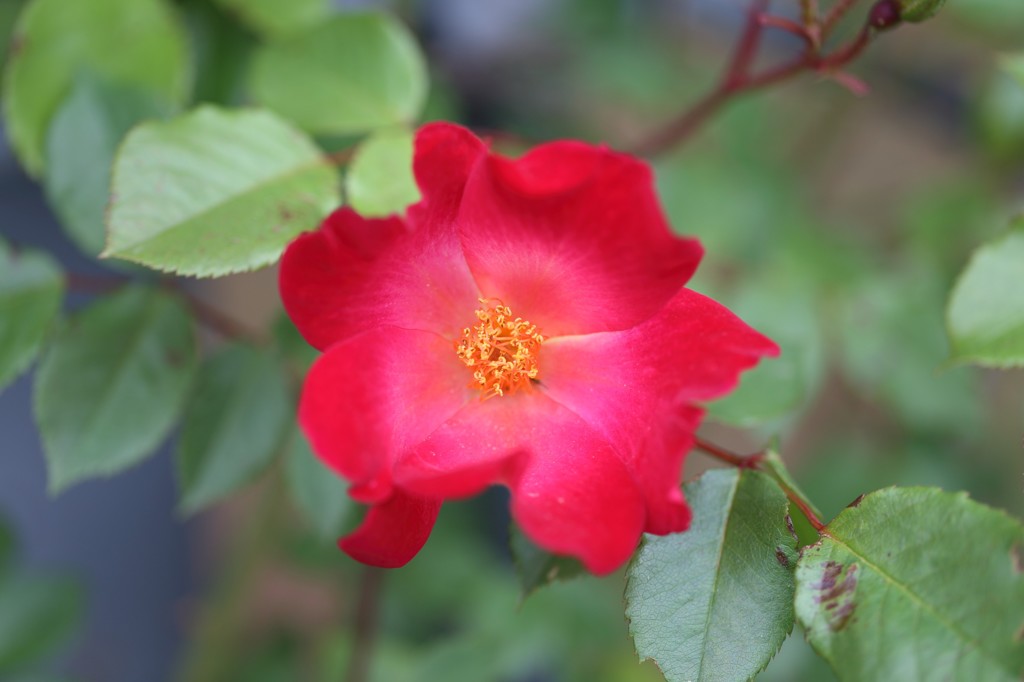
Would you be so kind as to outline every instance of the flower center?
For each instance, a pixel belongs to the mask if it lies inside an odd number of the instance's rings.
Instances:
[[[480,323],[471,328],[462,329],[462,338],[455,342],[455,349],[458,356],[473,373],[473,379],[469,386],[479,388],[485,398],[509,395],[522,388],[529,388],[539,374],[538,359],[539,349],[544,340],[543,336],[537,332],[536,326],[518,317],[514,317],[509,307],[498,301],[480,298],[481,308],[474,312]]]

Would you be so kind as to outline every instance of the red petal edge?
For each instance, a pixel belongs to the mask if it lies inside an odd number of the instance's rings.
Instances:
[[[363,563],[384,568],[397,568],[405,565],[417,554],[427,541],[441,507],[441,502],[412,496],[397,490],[387,501],[370,507],[366,517],[357,530],[339,540],[338,546],[352,558]]]

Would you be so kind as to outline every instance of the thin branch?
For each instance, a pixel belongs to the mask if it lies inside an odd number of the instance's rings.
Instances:
[[[759,464],[765,455],[764,451],[748,455],[741,455],[732,452],[722,447],[704,440],[694,435],[694,445],[698,448],[714,458],[741,469],[747,468],[752,469],[758,468]]]
[[[762,464],[766,453],[762,451],[749,455],[740,455],[695,436],[694,445],[708,455],[718,460],[741,469],[752,469],[764,471]],[[826,531],[826,526],[813,510],[811,504],[776,475],[771,476],[784,492],[786,496],[801,512],[816,531],[820,534]]]
[[[377,634],[379,614],[379,605],[384,575],[383,569],[368,566],[364,573],[355,615],[352,652],[345,678],[346,682],[366,682],[369,678],[370,667]]]
[[[746,23],[741,37],[727,71],[721,87],[727,91],[741,86],[756,56],[763,27],[762,18],[768,7],[768,0],[753,0],[748,10]]]
[[[648,156],[661,152],[685,142],[712,116],[735,96],[779,83],[803,72],[816,72],[831,75],[857,58],[866,48],[877,29],[889,27],[874,23],[877,18],[873,15],[853,41],[828,54],[821,53],[820,46],[826,27],[832,27],[858,0],[842,0],[834,6],[825,20],[819,24],[817,3],[810,0],[803,1],[803,27],[785,18],[765,15],[768,0],[752,0],[746,24],[727,68],[718,85],[675,119],[634,146],[630,151],[641,156]],[[805,42],[804,50],[793,60],[759,73],[750,73],[764,28],[776,28],[801,36]]]
[[[821,22],[821,32],[822,40],[826,39],[846,14],[856,5],[859,0],[838,0]]]

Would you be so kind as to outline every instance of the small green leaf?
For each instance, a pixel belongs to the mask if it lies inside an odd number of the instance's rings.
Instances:
[[[646,536],[627,573],[626,613],[639,656],[654,660],[669,681],[748,680],[765,667],[792,629],[796,540],[786,526],[787,500],[782,492],[767,475],[750,470],[718,469],[685,486],[686,497],[694,513],[691,529],[664,537]]]
[[[978,132],[980,136],[981,146],[995,161],[1012,164],[1024,157],[1024,87],[1018,71],[1005,68],[1005,62],[994,68],[983,88],[973,99]]]
[[[158,292],[132,287],[99,301],[71,319],[60,330],[36,373],[35,411],[49,467],[50,489],[54,494],[83,479],[113,474],[138,462],[158,445],[173,425],[182,406],[195,366],[196,352],[192,324],[188,313],[176,299]]]
[[[937,14],[945,3],[945,0],[897,0],[900,7],[900,16],[902,20],[913,23],[917,23],[930,18]]]
[[[68,580],[31,576],[8,577],[0,583],[0,673],[12,673],[23,670],[48,654],[68,637],[77,625],[81,617],[83,597],[80,588]]]
[[[523,600],[539,588],[556,581],[568,580],[587,573],[581,562],[572,557],[552,554],[534,544],[516,525],[510,529],[510,545]]]
[[[828,661],[841,680],[1020,680],[1024,667],[1024,526],[1006,515],[971,500],[964,494],[953,494],[930,488],[891,488],[868,495],[833,519],[820,543],[804,550],[797,567],[796,613],[813,647]]]
[[[3,101],[9,136],[16,152],[30,173],[38,174],[43,170],[46,139],[52,117],[71,86],[74,75],[80,69],[88,69],[115,83],[137,86],[172,102],[179,102],[183,96],[187,79],[185,37],[170,8],[163,0],[91,0],[87,2],[68,2],[64,0],[32,0],[21,14],[13,39],[4,84]]]
[[[412,172],[413,133],[405,129],[378,131],[362,143],[356,151],[346,178],[346,200],[361,216],[378,217],[403,213],[407,206],[419,200],[420,194]]]
[[[270,38],[285,36],[320,22],[329,15],[329,3],[325,0],[215,0],[224,8],[234,13],[252,29]]]
[[[218,500],[242,485],[268,465],[283,442],[293,410],[282,371],[272,356],[248,347],[233,344],[205,361],[185,416],[177,452],[177,465],[182,496],[180,506],[183,513],[190,514]]]
[[[160,117],[168,113],[170,106],[144,90],[107,83],[85,70],[77,72],[71,92],[56,112],[47,139],[45,185],[48,197],[69,235],[87,255],[96,256],[103,250],[105,239],[105,213],[110,193],[110,173],[117,147],[130,128],[143,119]]]
[[[340,203],[338,174],[307,136],[267,111],[252,110],[230,111],[204,105],[171,121],[144,123],[130,132],[115,161],[106,251],[101,255],[133,261],[159,270],[199,276],[215,276],[253,269],[275,262],[289,241],[302,231],[314,228],[323,216]]]
[[[251,77],[252,92],[256,100],[295,121],[311,132],[326,134],[347,134],[367,132],[390,126],[415,122],[424,104],[427,88],[427,73],[423,57],[408,30],[388,14],[343,14],[311,30],[265,46],[256,56]]]
[[[994,367],[1024,367],[1024,217],[1017,220],[1006,235],[980,248],[975,252],[952,292],[947,312],[947,322],[950,334],[954,359]]]
[[[335,473],[322,464],[310,448],[307,439],[300,433],[296,431],[286,465],[286,477],[292,499],[313,529],[324,539],[332,539],[341,534],[346,515],[352,508],[352,503],[347,493],[347,484]]]
[[[35,357],[51,325],[59,310],[64,287],[62,277],[55,262],[48,255],[30,250],[14,256],[0,240],[0,391],[25,369]]]

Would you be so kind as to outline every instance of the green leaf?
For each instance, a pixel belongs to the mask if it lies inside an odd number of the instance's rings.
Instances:
[[[216,0],[217,3],[235,14],[252,29],[270,38],[279,37],[295,32],[320,22],[329,15],[329,5],[327,0]]]
[[[229,111],[204,105],[171,121],[144,123],[130,132],[115,161],[107,247],[102,255],[133,261],[159,270],[199,276],[215,276],[253,269],[276,262],[288,242],[301,232],[316,227],[321,218],[340,203],[338,174],[308,137],[269,112],[254,110]]]
[[[947,312],[947,322],[950,334],[954,359],[995,367],[1024,367],[1024,254],[1024,217],[1017,219],[1006,235],[982,247],[975,252],[952,292]]]
[[[66,580],[31,576],[9,577],[0,584],[0,673],[13,673],[26,667],[47,655],[70,635],[80,620],[83,600],[81,590],[76,584]]]
[[[752,470],[718,469],[685,486],[686,497],[693,511],[693,524],[686,532],[659,537],[647,535],[627,572],[626,613],[639,656],[653,659],[669,681],[748,680],[766,666],[793,627],[795,540],[786,525],[787,499],[767,475]]]
[[[57,265],[48,255],[34,251],[27,251],[15,256],[0,240],[0,391],[25,369],[35,357],[60,307],[64,287],[62,277]]]
[[[177,452],[177,465],[182,496],[180,506],[183,513],[190,514],[218,500],[244,484],[269,464],[282,443],[292,418],[293,408],[280,367],[270,355],[245,346],[233,345],[220,351],[205,362],[185,415]]]
[[[427,88],[427,73],[423,57],[408,30],[388,14],[344,14],[311,30],[264,47],[255,57],[251,78],[252,93],[256,100],[295,121],[309,131],[326,134],[347,134],[367,132],[394,125],[414,123],[424,105]]]
[[[356,151],[346,177],[346,197],[349,204],[363,216],[378,217],[403,213],[407,206],[419,200],[420,194],[412,172],[413,133],[406,129],[378,131],[362,143]]]
[[[56,112],[47,138],[45,187],[50,201],[69,235],[87,255],[96,256],[103,250],[105,239],[105,213],[110,193],[110,173],[117,147],[130,128],[143,119],[160,117],[168,113],[169,106],[144,90],[107,83],[85,70],[77,72],[71,92]]]
[[[772,477],[784,492],[788,490],[798,495],[802,500],[806,501],[811,511],[818,519],[822,519],[823,515],[816,506],[801,489],[786,467],[780,455],[775,450],[768,450],[761,461],[765,473]],[[816,542],[819,536],[817,532],[803,513],[797,508],[797,514],[790,514],[800,547]]]
[[[1024,667],[1024,526],[1004,514],[968,499],[966,494],[953,494],[930,488],[891,488],[868,495],[833,519],[820,543],[804,550],[797,567],[796,613],[812,645],[831,665],[841,680],[1020,680]]]
[[[88,69],[115,83],[137,86],[173,102],[179,102],[183,96],[187,79],[185,36],[164,0],[91,0],[87,2],[68,2],[64,0],[32,0],[21,15],[14,35],[4,83],[3,100],[9,138],[20,159],[31,174],[39,174],[43,169],[46,138],[52,117],[71,86],[76,70]]]
[[[312,451],[307,440],[300,432],[296,432],[286,464],[286,478],[292,499],[313,529],[324,539],[332,539],[341,534],[346,515],[352,508],[352,503],[347,493],[347,484],[335,473],[322,464]]]
[[[534,544],[517,525],[510,528],[510,546],[521,591],[521,597],[524,599],[537,589],[556,581],[569,580],[580,575],[587,575],[586,570],[580,561],[572,557],[552,554]]]
[[[975,114],[982,147],[997,161],[1011,163],[1019,161],[1024,155],[1024,86],[1017,71],[1006,69],[1004,64],[1000,64],[992,73],[981,92],[974,98]]]
[[[56,493],[83,479],[116,473],[140,461],[159,444],[173,425],[181,408],[195,368],[196,352],[192,323],[188,313],[174,297],[133,286],[93,304],[62,327],[37,370],[35,388],[35,412],[48,462],[51,493]]]

